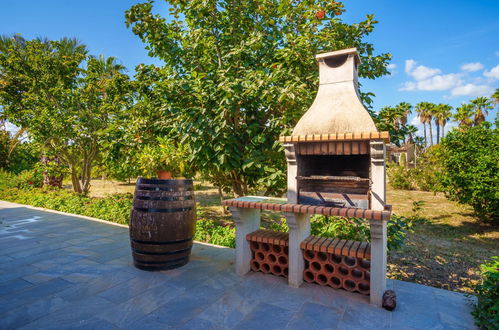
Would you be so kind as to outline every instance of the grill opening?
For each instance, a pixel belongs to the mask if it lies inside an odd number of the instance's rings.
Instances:
[[[369,179],[369,171],[370,159],[369,155],[297,155],[298,172],[298,176],[306,177],[315,176],[346,176],[364,178]]]
[[[342,207],[369,208],[369,195],[371,183],[369,176],[370,166],[370,156],[366,154],[364,155],[297,155],[298,174],[296,178],[298,182],[298,202],[302,204],[319,205]]]

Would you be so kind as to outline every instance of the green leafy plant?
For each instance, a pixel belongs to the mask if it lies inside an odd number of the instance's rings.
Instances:
[[[151,177],[156,177],[156,173],[161,170],[171,172],[173,177],[180,176],[191,176],[192,174],[189,167],[188,160],[188,150],[185,144],[176,144],[171,140],[165,137],[157,137],[157,144],[153,145],[146,145],[138,158],[143,175]]]
[[[0,191],[3,191],[8,189],[17,187],[17,175],[15,175],[15,174],[0,168]]]
[[[132,194],[115,194],[101,198],[93,198],[80,194],[64,190],[51,190],[43,188],[20,189],[11,187],[6,189],[0,189],[0,199],[64,212],[88,216],[110,221],[123,224],[128,224],[132,205]],[[0,170],[0,188],[1,188],[5,173]],[[24,185],[20,185],[24,188]]]
[[[3,117],[25,131],[31,140],[57,156],[69,168],[73,189],[79,193],[88,193],[90,187],[91,171],[110,138],[110,129],[124,129],[113,124],[130,103],[131,86],[128,76],[123,73],[124,67],[116,63],[116,58],[97,57],[88,55],[87,49],[75,39],[48,40],[40,38],[27,40],[18,35],[0,38],[0,64],[2,80],[0,87],[0,102]]]
[[[23,189],[39,188],[43,186],[43,177],[42,173],[38,170],[26,170],[21,172],[21,173],[17,175],[17,187]]]
[[[224,226],[210,220],[198,220],[196,224],[196,231],[194,239],[200,241],[209,243],[228,247],[235,248],[235,228],[229,225]]]
[[[361,59],[358,76],[372,79],[389,73],[386,67],[391,54],[376,54],[373,46],[364,39],[373,31],[376,21],[373,15],[367,15],[366,20],[353,24],[344,23],[341,16],[345,9],[342,2],[321,0],[295,2],[287,0],[253,0],[241,2],[224,0],[190,1],[168,0],[171,20],[156,13],[154,1],[147,1],[133,5],[126,13],[126,24],[147,46],[149,54],[163,61],[164,66],[140,65],[136,68],[140,94],[136,106],[145,109],[147,121],[152,118],[150,127],[161,127],[167,135],[179,142],[189,146],[190,158],[208,180],[225,191],[229,190],[238,196],[259,190],[278,194],[285,189],[285,163],[282,146],[278,141],[279,135],[288,134],[298,119],[311,104],[318,84],[317,64],[314,54],[357,46]],[[363,92],[363,97],[369,105],[371,95]],[[158,108],[162,110],[158,117]]]
[[[482,282],[475,287],[475,291],[477,298],[477,302],[472,313],[475,319],[476,325],[484,329],[496,329],[499,324],[499,256],[494,256],[490,262],[481,265],[481,272]]]
[[[485,122],[478,126],[452,130],[442,141],[438,156],[443,168],[441,179],[443,189],[451,199],[472,206],[476,214],[485,220],[497,221],[499,217],[499,131],[497,127],[493,128],[490,123]]]
[[[388,182],[394,189],[409,190],[418,190],[438,192],[443,190],[441,182],[442,181],[443,169],[438,155],[442,146],[439,145],[429,148],[417,158],[417,165],[414,169],[391,163],[387,167]]]
[[[405,167],[400,165],[390,164],[387,170],[388,182],[394,189],[409,190],[414,190],[414,185],[411,179],[411,169]]]
[[[411,219],[413,219],[415,221],[423,221],[426,219],[421,216],[421,212],[423,209],[425,205],[425,201],[419,200],[417,201],[413,201],[412,204],[411,213],[412,211]]]
[[[368,219],[354,218],[331,217],[320,215],[315,215],[311,217],[311,234],[316,236],[325,237],[334,237],[336,238],[370,242],[370,228]],[[395,250],[401,248],[405,242],[406,237],[408,232],[413,232],[413,219],[395,215],[393,215],[387,225],[387,247],[389,251]],[[279,222],[274,222],[269,225],[267,229],[288,232],[289,228],[284,218]]]

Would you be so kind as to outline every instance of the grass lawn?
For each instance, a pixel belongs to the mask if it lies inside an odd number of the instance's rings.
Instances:
[[[449,201],[440,193],[435,195],[431,192],[394,190],[388,187],[387,196],[387,202],[393,206],[393,212],[400,215],[411,216],[414,201],[423,201],[424,205],[419,215],[426,220],[416,225],[414,233],[409,235],[405,246],[401,249],[391,253],[388,260],[389,277],[393,278],[461,292],[472,292],[471,286],[479,279],[478,275],[479,265],[492,256],[499,256],[499,226],[493,226],[481,223],[473,216],[471,208]],[[196,198],[199,203],[201,216],[205,219],[216,220],[222,223],[232,221],[230,214],[224,214],[216,189],[209,185],[196,182]],[[93,180],[91,190],[91,196],[101,197],[107,194],[128,192],[133,193],[134,185],[100,180]],[[264,213],[262,219],[266,222],[278,219],[278,213]]]

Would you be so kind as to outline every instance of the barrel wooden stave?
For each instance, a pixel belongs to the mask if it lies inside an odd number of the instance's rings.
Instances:
[[[140,179],[137,183],[131,216],[130,227],[130,233],[132,252],[135,266],[142,269],[151,270],[157,270],[177,268],[188,262],[195,231],[195,203],[192,180],[160,180]]]

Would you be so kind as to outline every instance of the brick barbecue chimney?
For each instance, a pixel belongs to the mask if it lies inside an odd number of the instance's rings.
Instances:
[[[357,76],[357,69],[360,59],[355,48],[351,48],[317,55],[319,66],[320,84],[315,100],[309,109],[301,118],[295,127],[291,136],[281,137],[280,141],[284,143],[288,165],[288,203],[292,203],[383,210],[385,205],[385,143],[389,141],[388,132],[378,132],[371,117],[359,98]]]

